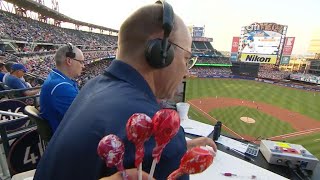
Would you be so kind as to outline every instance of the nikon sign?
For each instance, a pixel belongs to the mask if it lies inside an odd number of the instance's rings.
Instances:
[[[268,55],[252,54],[241,54],[241,55],[240,61],[243,62],[262,63],[260,64],[275,64],[277,59],[277,55]]]

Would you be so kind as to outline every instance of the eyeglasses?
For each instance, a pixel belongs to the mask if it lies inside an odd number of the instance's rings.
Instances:
[[[187,69],[191,69],[195,64],[196,63],[198,58],[197,56],[193,56],[192,54],[193,53],[180,46],[175,43],[174,43],[170,41],[169,41],[170,43],[184,51],[190,54],[190,57],[187,63],[186,62]]]
[[[84,63],[85,65],[84,60],[80,60],[73,58],[71,59],[79,62],[79,63],[84,65]]]

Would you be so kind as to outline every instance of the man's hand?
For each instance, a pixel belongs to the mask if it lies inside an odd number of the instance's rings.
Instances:
[[[194,147],[199,146],[208,146],[212,147],[214,152],[218,151],[217,150],[217,147],[213,140],[210,138],[204,137],[201,137],[197,138],[187,141],[187,148],[188,150]]]

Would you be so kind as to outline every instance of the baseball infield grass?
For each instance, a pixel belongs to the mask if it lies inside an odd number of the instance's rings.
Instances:
[[[246,80],[234,79],[203,79],[195,78],[187,80],[186,95],[186,100],[189,100],[208,97],[228,97],[267,103],[275,106],[284,108],[310,117],[316,120],[320,121],[320,93],[309,91],[304,91],[296,89],[283,87],[270,84]],[[222,121],[223,123],[236,132],[249,135],[253,137],[267,137],[289,133],[294,131],[291,126],[287,123],[251,108],[241,107],[230,107],[226,108],[214,109],[208,113],[213,117]],[[292,138],[282,139],[288,142],[302,145],[317,157],[320,158],[320,133],[316,133],[313,134]],[[197,110],[191,107],[189,113],[190,118],[202,122],[213,125],[215,124],[210,121]],[[248,116],[256,120],[256,124],[248,124],[243,122],[239,119],[246,111],[251,114]],[[245,108],[244,112],[242,108]],[[224,133],[227,133],[223,130]]]
[[[258,137],[263,138],[295,132],[289,123],[280,120],[262,112],[255,109],[241,106],[234,106],[232,107],[218,108],[208,113],[214,118],[219,120],[225,125],[239,134],[244,134],[248,135],[252,137]],[[255,123],[251,124],[244,122],[239,119],[242,117],[249,117],[254,119]]]

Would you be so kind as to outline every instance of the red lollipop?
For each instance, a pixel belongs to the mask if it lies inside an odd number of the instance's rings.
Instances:
[[[101,139],[98,145],[97,151],[99,156],[105,161],[107,167],[111,167],[116,166],[116,167],[118,170],[118,171],[122,172],[123,178],[123,179],[127,179],[127,174],[126,176],[125,170],[123,166],[123,158],[125,150],[124,144],[122,142],[120,138],[115,135],[111,134],[106,136]]]
[[[186,152],[184,156],[183,156],[181,160],[179,169],[176,170],[169,175],[168,180],[173,180],[178,178],[184,174],[193,174],[200,173],[207,169],[212,163],[214,158],[214,155],[205,147],[194,147]]]
[[[152,119],[153,123],[153,130],[155,138],[156,143],[156,147],[153,150],[153,157],[157,160],[155,161],[159,162],[161,155],[162,152],[165,147],[170,141],[177,133],[180,127],[180,119],[178,114],[175,110],[169,109],[161,109],[156,113]]]
[[[145,114],[141,113],[134,113],[129,119],[126,125],[127,136],[129,140],[135,144],[136,148],[135,162],[135,166],[138,167],[143,160],[144,154],[144,144],[151,136],[153,132],[152,131],[153,126],[151,118]]]
[[[154,159],[151,168],[149,176],[149,180],[150,179],[154,176],[153,175],[155,169],[156,163],[158,163],[160,159],[161,155],[162,152],[165,147],[170,141],[177,133],[180,127],[180,119],[178,114],[175,110],[169,109],[161,109],[156,113],[152,119],[153,123],[153,130],[155,138],[156,144],[156,146],[153,150],[153,154],[152,155]]]

